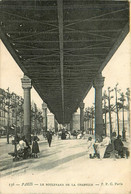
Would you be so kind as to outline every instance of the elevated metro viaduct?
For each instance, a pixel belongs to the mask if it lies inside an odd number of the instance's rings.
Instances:
[[[93,85],[95,89],[95,130],[96,136],[100,136],[103,132],[102,105],[102,88],[104,84],[104,79],[102,76],[102,71],[126,36],[129,30],[129,1],[114,1],[110,0],[106,1],[91,0],[36,0],[32,1],[26,0],[22,1],[8,0],[0,0],[0,36],[3,42],[25,75],[22,81],[22,86],[24,90],[24,132],[29,141],[30,139],[30,90],[33,85],[36,90],[60,124],[70,123],[73,114],[80,105],[81,109],[81,115],[83,115],[84,103],[83,105],[83,100]],[[81,117],[81,130],[83,127],[83,116]]]

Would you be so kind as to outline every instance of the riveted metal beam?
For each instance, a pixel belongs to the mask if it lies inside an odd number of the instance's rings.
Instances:
[[[64,50],[63,45],[63,0],[57,0],[58,13],[58,17],[59,31],[59,39],[60,55],[60,68],[61,76],[60,74],[61,78],[61,84],[62,100],[62,107],[63,119],[63,123],[64,121],[64,78],[63,80],[64,75],[63,75],[64,73],[63,66],[64,59],[63,48]]]

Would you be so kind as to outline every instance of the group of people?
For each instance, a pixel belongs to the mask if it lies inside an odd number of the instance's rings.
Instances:
[[[15,137],[15,141],[17,145],[16,147],[17,153],[17,157],[20,158],[22,157],[24,159],[31,158],[29,157],[38,158],[38,153],[40,152],[39,147],[39,143],[38,145],[39,137],[38,139],[37,135],[34,135],[32,138],[32,146],[30,145],[29,144],[24,135],[22,138],[17,137],[19,136]],[[52,137],[53,134],[51,130],[48,130],[46,134],[46,137],[48,141],[49,147],[51,147]]]
[[[33,136],[32,143],[32,147],[31,147],[25,137],[24,135],[23,137],[19,139],[17,146],[17,157],[23,157],[21,158],[26,159],[30,157],[38,158],[38,155],[37,155],[40,151],[39,152],[39,147],[38,143],[39,139],[37,136]]]
[[[117,152],[117,156],[121,158],[124,158],[125,153],[124,152],[125,148],[120,135],[116,138],[116,134],[113,133],[111,139],[108,137],[104,135],[101,136],[101,138],[94,140],[93,141],[92,137],[89,137],[87,143],[87,149],[88,157],[91,158],[101,158],[99,159],[105,158],[109,158],[112,154],[114,158],[115,157]],[[24,135],[21,139],[17,139],[17,157],[22,156],[24,160],[25,159],[29,157],[39,158],[38,157],[38,153],[40,152],[38,143],[39,139],[36,135],[34,135],[32,141],[32,148],[29,144]],[[49,129],[46,134],[47,142],[48,140],[49,147],[51,147],[52,137],[53,134],[51,129]]]
[[[13,154],[14,155],[11,155],[16,157],[17,154],[17,157],[18,159],[23,158],[21,159],[33,158],[31,157],[36,158],[38,158],[38,153],[40,152],[39,147],[39,143],[38,145],[39,137],[38,139],[37,135],[33,135],[32,140],[32,146],[30,145],[29,144],[25,137],[26,136],[21,137],[21,138],[17,136],[15,138],[16,146],[16,155]],[[52,130],[48,130],[46,134],[46,137],[48,141],[49,147],[51,147],[52,138],[53,132],[52,134]]]
[[[110,138],[105,136],[106,135],[102,135],[101,141],[100,139],[96,139],[96,141],[91,138],[93,137],[89,137],[87,143],[87,149],[88,157],[91,158],[96,158],[96,157],[101,159],[103,158],[107,158],[111,157],[111,156],[120,158],[124,158],[124,150],[125,148],[123,143],[121,139],[121,137],[119,134],[117,138],[116,139],[115,134],[113,134],[111,140]]]

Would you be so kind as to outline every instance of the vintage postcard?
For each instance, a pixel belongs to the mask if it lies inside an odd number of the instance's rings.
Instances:
[[[130,122],[131,116],[130,112],[131,54],[131,34],[130,30],[131,8],[131,2],[124,0],[23,0],[0,0],[0,157],[0,194],[7,194],[103,194],[131,194],[131,160],[130,156],[131,148],[130,140],[131,140]]]

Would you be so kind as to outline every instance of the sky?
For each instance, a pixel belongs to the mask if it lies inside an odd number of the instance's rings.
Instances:
[[[0,41],[0,88],[2,88],[6,90],[9,87],[10,92],[14,92],[19,95],[23,97],[23,91],[21,82],[21,78],[23,78],[23,74],[24,75],[22,71],[17,64],[8,51],[1,40]],[[37,93],[34,88],[32,88],[31,93],[31,100],[35,102],[38,106],[40,108],[43,101],[42,100]]]
[[[131,31],[126,37],[120,46],[114,54],[111,59],[107,64],[103,70],[102,72],[102,76],[105,77],[105,78],[103,90],[103,93],[105,89],[107,92],[108,87],[111,87],[112,90],[118,82],[118,89],[121,89],[121,92],[126,92],[126,88],[130,88],[131,84],[130,85],[131,81]],[[93,87],[89,92],[84,101],[85,105],[85,107],[91,106],[94,103],[95,91]]]
[[[129,33],[124,40],[113,56],[104,69],[102,73],[102,74],[105,78],[105,80],[103,90],[107,90],[108,87],[114,88],[117,82],[118,84],[119,82],[118,88],[120,88],[124,93],[126,90],[126,88],[130,87],[130,83],[131,83],[130,77],[131,69],[130,70],[131,64],[131,33]],[[0,87],[6,90],[9,86],[10,92],[14,92],[19,95],[23,97],[23,90],[21,84],[21,78],[23,77],[23,73],[10,54],[4,45],[0,39]],[[85,107],[91,106],[94,102],[94,96],[95,92],[93,87],[84,99]],[[41,108],[42,100],[37,93],[34,88],[32,88],[31,93],[31,100],[35,102],[39,108]]]

